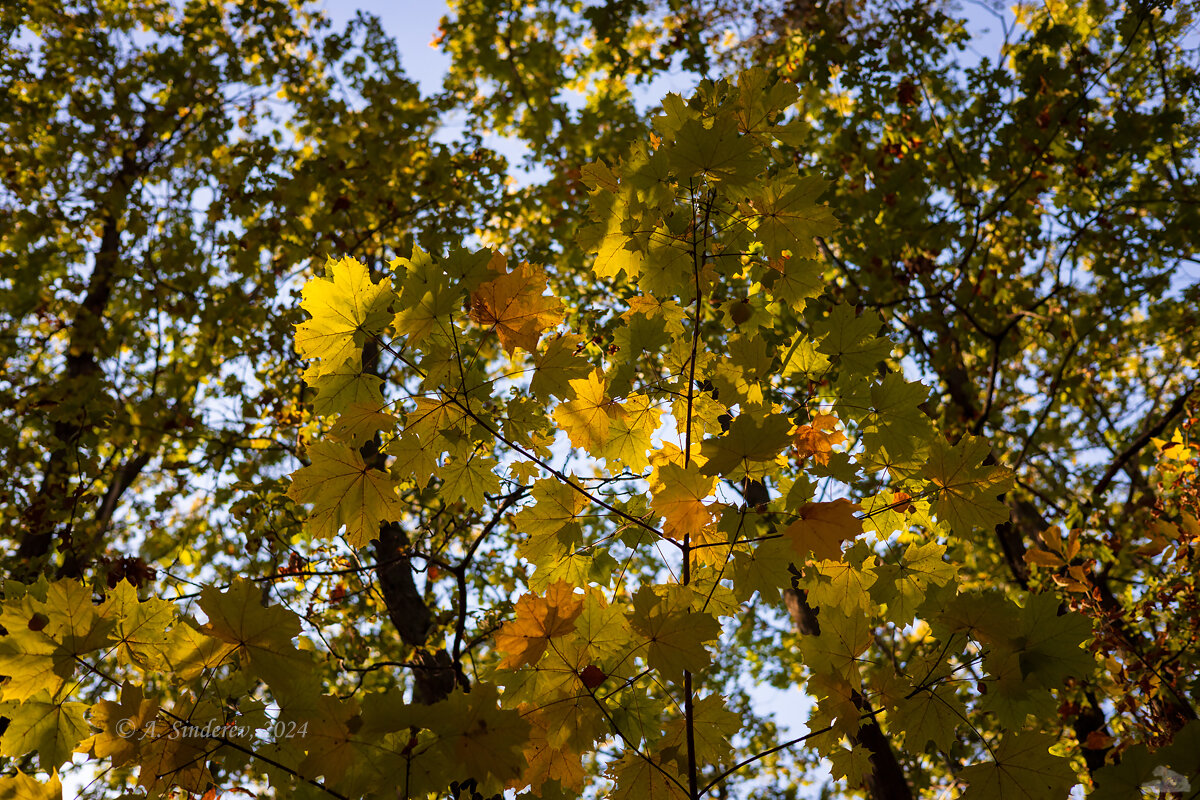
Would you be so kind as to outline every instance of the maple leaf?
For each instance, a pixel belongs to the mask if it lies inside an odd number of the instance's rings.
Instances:
[[[328,434],[333,438],[352,447],[361,447],[364,443],[373,439],[377,431],[392,429],[399,422],[395,416],[382,410],[381,406],[370,403],[355,403],[350,405],[339,415],[335,424]]]
[[[739,601],[747,602],[756,590],[766,597],[778,599],[779,590],[790,585],[791,574],[788,568],[795,555],[792,545],[783,537],[759,542],[749,552],[734,550],[732,572],[734,590]]]
[[[797,375],[809,380],[814,380],[825,374],[830,368],[829,358],[817,350],[818,343],[802,332],[797,332],[792,338],[787,351],[783,354],[780,372],[785,377]]]
[[[933,688],[927,688],[901,699],[897,707],[897,718],[903,721],[905,744],[913,750],[920,751],[931,741],[938,748],[951,747],[958,739],[957,727],[967,716],[967,709],[950,686],[939,685]]]
[[[39,600],[32,590],[18,598],[4,602],[0,615],[0,625],[8,633],[0,638],[0,673],[9,677],[0,691],[4,700],[25,701],[44,689],[56,695],[75,671],[81,656],[106,646],[109,642],[113,622],[102,617],[92,602],[92,591],[85,583],[71,579],[62,579],[45,586],[44,600]]]
[[[840,303],[834,306],[828,317],[818,322],[815,326],[821,340],[816,350],[826,355],[838,357],[839,363],[859,374],[869,374],[879,361],[887,357],[893,347],[890,341],[876,335],[883,323],[879,315],[870,311],[856,317],[853,307]]]
[[[535,566],[535,573],[526,580],[530,588],[538,592],[544,591],[549,585],[562,580],[574,585],[586,585],[593,570],[594,558],[590,553],[582,549],[582,532],[578,524],[571,524],[552,534],[532,537],[518,545],[518,556]]]
[[[166,652],[169,648],[169,636],[166,630],[178,619],[174,604],[159,598],[149,598],[145,601],[139,601],[136,589],[127,581],[122,581],[108,593],[105,602],[100,609],[100,614],[114,622],[113,638],[117,641],[119,655],[145,671],[157,671],[165,669],[168,663]]]
[[[872,411],[863,424],[863,439],[866,450],[870,454],[883,449],[891,459],[922,453],[927,449],[927,443],[935,437],[931,419],[919,408],[929,397],[929,388],[918,382],[906,382],[898,373],[888,373],[879,384],[871,386],[870,393]],[[917,466],[906,462],[904,466]]]
[[[849,612],[855,609],[866,611],[869,607],[869,596],[868,591],[878,578],[873,567],[873,557],[868,557],[860,566],[841,560],[827,560],[819,561],[816,566],[817,573],[827,579],[809,584],[809,597],[811,602],[823,606],[838,606]]]
[[[760,68],[751,68],[740,73],[737,80],[738,100],[736,116],[741,130],[749,132],[768,131],[776,134],[779,130],[769,126],[769,122],[775,119],[795,102],[798,92],[794,84],[773,80],[767,70]]]
[[[856,538],[863,530],[861,521],[853,512],[861,510],[859,506],[843,498],[829,502],[807,503],[798,511],[799,518],[785,529],[784,534],[791,542],[795,550],[802,556],[812,555],[815,560],[829,559],[836,560],[842,557],[841,543]]]
[[[1144,743],[1138,743],[1123,750],[1119,763],[1104,766],[1094,772],[1096,790],[1088,800],[1122,800],[1146,796],[1146,790],[1157,791],[1159,796],[1174,791],[1186,792],[1200,781],[1200,721],[1192,720],[1176,733],[1170,745],[1152,750]]]
[[[626,618],[620,608],[607,604],[599,593],[589,593],[586,598],[582,612],[576,621],[575,636],[582,646],[590,662],[605,665],[625,652],[633,635]]]
[[[831,775],[836,778],[845,778],[849,786],[862,786],[866,776],[872,772],[871,751],[859,744],[855,744],[851,748],[837,747],[829,757],[831,764]]]
[[[727,708],[723,697],[714,693],[694,701],[693,707],[692,724],[696,758],[699,763],[715,764],[727,761],[732,750],[730,739],[742,730],[742,717]],[[687,722],[685,718],[678,718],[664,725],[662,746],[686,749]]]
[[[801,459],[812,456],[814,461],[819,464],[828,465],[833,446],[845,442],[846,438],[842,432],[834,430],[838,422],[836,415],[831,414],[817,413],[810,423],[799,427],[796,432],[793,440]]]
[[[399,310],[391,321],[398,334],[407,336],[410,344],[421,347],[427,336],[436,331],[445,332],[449,329],[452,315],[461,305],[464,288],[461,280],[455,280],[446,270],[444,265],[436,264],[428,253],[414,246],[411,258],[397,258],[390,264],[404,274],[398,306]],[[477,268],[490,262],[494,255],[486,250],[472,266]],[[495,259],[503,259],[495,253]]]
[[[947,521],[956,532],[965,534],[977,529],[989,529],[1009,519],[1009,509],[996,498],[1012,486],[1012,474],[1002,467],[980,465],[990,453],[990,448],[986,441],[978,437],[966,436],[952,447],[940,437],[935,441],[923,473],[939,491],[932,510],[939,518]]]
[[[250,581],[238,578],[225,593],[211,585],[202,590],[199,605],[209,619],[203,630],[206,634],[236,646],[254,672],[265,680],[277,696],[305,698],[310,695],[314,698],[319,694],[311,653],[297,649],[291,640],[300,632],[299,618],[295,613],[281,606],[265,606],[262,588]]]
[[[680,128],[677,141],[667,154],[672,166],[679,170],[686,184],[686,177],[701,175],[712,181],[743,181],[753,177],[760,169],[760,159],[756,157],[753,140],[740,134],[736,119],[724,117],[714,121],[709,128],[699,119],[688,120]]]
[[[651,438],[654,431],[658,428],[662,411],[650,406],[650,398],[644,395],[632,395],[621,407],[621,413],[612,418],[605,448],[596,455],[622,463],[633,471],[639,473],[649,465],[648,452],[652,449]]]
[[[101,730],[78,746],[78,751],[90,751],[93,756],[99,758],[111,758],[113,765],[118,766],[125,763],[135,756],[158,713],[159,703],[155,700],[145,698],[142,687],[126,682],[121,687],[119,702],[101,701],[90,707],[91,724]]]
[[[580,518],[580,512],[587,506],[587,498],[573,487],[558,480],[544,479],[534,482],[530,495],[533,502],[524,508],[514,516],[514,522],[518,529],[531,538],[548,536],[558,533],[563,527]]]
[[[715,478],[703,475],[694,463],[687,468],[669,462],[656,470],[661,487],[653,493],[650,505],[665,520],[664,533],[680,542],[688,534],[697,534],[713,522],[712,510],[703,501],[713,493]]]
[[[460,430],[459,423],[466,418],[466,412],[454,400],[440,397],[417,396],[415,400],[415,409],[406,416],[405,434],[415,434],[428,443],[433,442],[438,436]]]
[[[575,621],[583,609],[584,596],[573,593],[573,586],[561,580],[551,585],[543,596],[525,594],[518,601],[515,608],[516,619],[506,623],[496,635],[496,648],[504,655],[499,666],[506,669],[513,669],[522,665],[536,663],[544,653],[550,639],[566,635],[575,629]]]
[[[710,655],[703,644],[717,639],[720,634],[720,624],[711,614],[691,610],[692,592],[686,587],[677,587],[665,597],[658,597],[650,586],[642,586],[633,597],[633,610],[630,620],[631,626],[647,640],[647,660],[651,667],[657,669],[670,680],[682,680],[683,671],[698,671],[710,664]]]
[[[618,191],[607,191],[601,188],[593,192],[589,205],[590,215],[593,221],[580,226],[575,240],[585,252],[596,254],[591,269],[600,278],[614,278],[623,271],[630,280],[636,278],[640,272],[646,256],[641,252],[645,237],[639,233],[640,219],[645,210],[643,205],[634,198],[629,190],[618,187]]]
[[[681,776],[673,761],[667,761],[652,763],[639,754],[627,752],[617,761],[609,765],[605,774],[614,781],[615,786],[610,796],[611,800],[687,800],[686,782],[681,781]]]
[[[62,800],[62,784],[57,772],[51,772],[48,778],[41,778],[23,773],[18,769],[13,775],[0,777],[0,800]]]
[[[775,414],[760,416],[749,413],[742,413],[732,421],[725,435],[704,440],[701,447],[701,453],[707,460],[701,470],[705,475],[720,475],[732,481],[747,477],[761,477],[767,467],[787,446],[793,425],[787,415]]]
[[[0,703],[0,713],[9,720],[0,742],[0,755],[18,758],[37,752],[40,767],[46,771],[55,770],[70,759],[72,751],[90,732],[84,718],[87,704],[52,699],[50,693],[44,690],[22,702],[6,701]]]
[[[599,451],[607,444],[612,417],[620,413],[618,405],[606,396],[607,382],[601,369],[596,369],[586,378],[568,382],[574,394],[574,399],[558,404],[553,413],[553,419],[567,432],[573,446],[589,451]]]
[[[192,680],[205,669],[218,665],[235,650],[235,646],[204,635],[180,619],[174,604],[160,598],[151,597],[140,601],[134,588],[128,581],[122,581],[109,591],[104,603],[96,609],[110,627],[107,635],[115,645],[114,653],[148,675],[169,674],[181,681]]]
[[[434,706],[433,710],[447,722],[438,729],[439,736],[450,744],[457,762],[465,766],[470,774],[491,775],[503,781],[519,777],[526,766],[522,751],[530,730],[530,725],[522,719],[516,710],[498,708],[498,692],[495,686],[484,684],[472,688],[471,694],[456,692]]]
[[[331,368],[324,368],[323,362],[313,362],[303,373],[304,382],[317,392],[312,400],[314,413],[322,417],[340,413],[354,405],[359,404],[380,410],[385,404],[381,391],[382,379],[364,371],[358,362],[346,362]]]
[[[959,775],[970,784],[962,796],[963,800],[1065,800],[1077,780],[1066,758],[1050,754],[1049,749],[1057,741],[1054,736],[1036,732],[1020,731],[1005,735],[994,752],[994,761],[966,766]]]
[[[150,791],[152,796],[160,796],[167,787],[175,786],[198,796],[212,784],[212,776],[207,767],[211,753],[223,745],[207,737],[178,735],[172,726],[164,725],[158,727],[142,741],[138,786]],[[172,715],[175,720],[184,719],[191,726],[202,729],[206,726],[221,726],[225,716],[212,702],[203,701],[198,703],[187,703],[173,708]]]
[[[482,285],[472,296],[471,319],[477,323],[496,331],[504,348],[511,356],[517,346],[531,353],[535,353],[541,332],[562,322],[562,305],[556,298],[544,296],[547,285],[546,273],[540,268],[524,262],[516,269]]]
[[[313,318],[296,326],[295,345],[298,353],[305,359],[320,358],[317,375],[325,374],[348,362],[360,364],[362,349],[368,337],[382,333],[390,318],[389,307],[396,297],[388,277],[374,284],[365,265],[353,258],[347,257],[327,265],[329,279],[313,279],[304,285],[301,306]]]
[[[415,434],[407,432],[389,441],[384,451],[395,458],[390,467],[391,474],[403,480],[412,480],[418,489],[425,488],[438,470],[437,460],[442,451],[440,447],[434,453],[434,447],[424,442]]]
[[[348,700],[323,694],[317,701],[315,713],[305,715],[294,721],[303,725],[304,734],[302,744],[307,753],[299,767],[301,774],[311,777],[324,776],[326,781],[338,782],[352,763],[355,755],[355,738],[350,725],[361,723],[359,704],[352,698]]]
[[[1016,656],[1021,676],[1035,681],[1046,688],[1056,688],[1069,677],[1088,678],[1095,668],[1094,657],[1082,646],[1092,635],[1092,624],[1086,616],[1074,612],[1060,613],[1059,601],[1054,594],[1031,594],[1019,615],[1017,626],[1010,625],[1007,631],[1010,637],[1007,644]]]
[[[387,472],[368,468],[357,450],[332,442],[318,442],[310,445],[307,451],[312,463],[292,474],[292,483],[286,494],[297,503],[313,504],[309,520],[314,537],[333,540],[342,527],[346,528],[346,538],[352,547],[362,547],[378,535],[380,523],[402,519],[403,507],[395,491],[395,483]]]
[[[564,334],[547,340],[540,351],[533,354],[534,372],[530,384],[530,391],[539,401],[548,402],[552,396],[562,400],[574,399],[575,391],[571,387],[571,381],[585,379],[591,373],[592,367],[588,360],[577,354],[582,345],[582,337],[575,334]]]
[[[848,614],[836,606],[823,607],[820,619],[821,634],[817,636],[806,636],[801,639],[800,645],[805,664],[816,673],[833,674],[847,681],[856,690],[861,690],[861,676],[858,669],[858,659],[871,643],[871,630],[865,615],[855,612]]]
[[[499,493],[500,487],[499,478],[495,472],[496,462],[489,454],[477,451],[472,443],[464,441],[461,446],[454,449],[451,456],[443,465],[438,473],[443,481],[442,489],[447,498],[462,498],[466,507],[482,511],[487,507],[486,495]]]
[[[519,545],[519,555],[535,565],[536,572],[529,582],[530,588],[540,592],[558,579],[577,584],[585,584],[592,564],[591,555],[575,552],[582,541],[582,533],[578,522],[587,503],[586,497],[568,484],[547,479],[535,482],[531,495],[535,502],[522,509],[513,519],[515,528],[527,534],[527,539]]]
[[[944,585],[954,578],[956,571],[955,566],[942,560],[947,547],[932,541],[924,544],[910,543],[897,565],[880,564],[877,568],[881,581],[875,586],[887,585],[892,591],[878,596],[879,600],[888,604],[890,620],[903,624],[911,622],[924,599],[929,584]]]
[[[788,255],[800,258],[813,258],[819,254],[814,238],[831,235],[839,227],[831,209],[815,201],[827,188],[827,182],[817,177],[790,177],[787,181],[767,183],[759,195],[744,206],[743,213],[757,222],[757,237],[762,242],[769,257],[773,259],[781,259]]]
[[[529,740],[524,749],[524,756],[527,766],[521,778],[522,782],[539,789],[549,781],[557,781],[561,786],[578,790],[582,789],[585,774],[583,768],[581,756],[566,746],[553,746],[549,739],[550,730],[549,725],[539,714],[530,714],[525,717],[532,725]]]

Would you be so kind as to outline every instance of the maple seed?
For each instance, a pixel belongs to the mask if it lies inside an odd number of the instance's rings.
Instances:
[[[46,615],[39,612],[33,614],[28,623],[29,630],[36,632],[44,629],[50,620]]]
[[[604,672],[594,665],[589,665],[582,670],[579,676],[584,686],[590,690],[598,687],[607,677]]]

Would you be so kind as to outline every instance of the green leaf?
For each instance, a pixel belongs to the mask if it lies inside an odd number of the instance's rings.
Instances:
[[[48,692],[43,690],[23,702],[0,701],[0,714],[8,718],[8,725],[0,739],[0,754],[16,758],[37,752],[40,767],[48,771],[55,770],[70,759],[72,751],[90,732],[84,716],[88,707],[85,703],[54,700]]]
[[[686,780],[681,780],[681,776],[674,761],[651,761],[631,752],[626,752],[619,760],[607,768],[606,773],[614,782],[615,786],[610,796],[612,800],[687,800]]]
[[[476,451],[470,443],[463,442],[465,446],[456,448],[437,473],[443,481],[442,488],[445,497],[452,499],[461,498],[467,508],[483,511],[488,507],[487,494],[498,494],[500,490],[499,478],[495,471],[496,461],[484,452]]]
[[[799,259],[815,258],[819,252],[814,238],[830,236],[839,226],[830,208],[816,201],[829,185],[821,178],[791,176],[784,180],[765,183],[760,193],[744,206],[743,213],[757,224],[756,234],[771,259],[783,259],[789,256]]]
[[[831,764],[831,775],[835,778],[840,779],[844,778],[850,786],[862,786],[867,775],[872,774],[873,768],[870,751],[865,747],[859,744],[855,744],[851,748],[837,747],[829,756]]]
[[[644,586],[633,596],[633,609],[630,622],[635,631],[646,639],[648,663],[669,680],[682,681],[684,671],[697,672],[709,665],[711,658],[704,644],[718,639],[721,630],[719,622],[710,614],[690,609],[694,601],[686,587],[660,598],[650,586]]]
[[[856,612],[848,614],[836,605],[823,608],[820,618],[820,636],[806,636],[801,640],[800,647],[804,662],[814,673],[834,674],[844,679],[855,689],[861,689],[861,676],[858,669],[858,659],[871,643],[871,630],[865,616]]]
[[[1005,735],[994,751],[994,760],[962,768],[960,775],[970,785],[962,796],[963,800],[1065,800],[1076,781],[1068,760],[1050,753],[1048,749],[1056,743],[1055,736],[1034,732],[1016,732]]]
[[[203,630],[205,634],[237,646],[245,664],[257,676],[265,680],[277,697],[316,702],[319,693],[312,653],[297,649],[292,641],[300,632],[300,621],[295,613],[281,606],[268,606],[261,586],[245,579],[237,579],[225,593],[212,586],[204,587],[198,604],[209,619]]]
[[[762,159],[756,155],[753,140],[740,134],[736,120],[730,117],[723,117],[714,121],[710,127],[706,127],[703,121],[696,119],[689,120],[680,127],[677,141],[667,154],[671,165],[679,174],[680,183],[687,184],[689,177],[701,177],[713,181],[725,181],[740,184],[752,179],[762,168]]]
[[[1145,743],[1134,744],[1123,751],[1119,763],[1106,765],[1094,773],[1096,791],[1090,796],[1091,800],[1121,800],[1169,793],[1194,791],[1200,784],[1200,722],[1192,720],[1176,733],[1171,744],[1151,752]]]
[[[899,624],[911,623],[925,599],[927,589],[930,584],[941,586],[952,580],[957,571],[955,566],[943,560],[947,547],[932,541],[922,544],[910,543],[897,565],[881,564],[877,567],[880,579],[874,588],[890,584],[895,588],[880,600],[888,604],[888,619]]]
[[[360,365],[352,360],[335,367],[325,369],[323,363],[312,363],[303,374],[304,381],[317,392],[312,400],[314,413],[320,416],[329,416],[340,413],[353,406],[360,405],[378,410],[384,407],[384,400],[381,392],[382,378],[365,372]]]
[[[857,317],[852,307],[843,303],[834,306],[829,316],[819,321],[813,326],[821,338],[816,350],[828,356],[836,357],[841,365],[856,375],[868,376],[874,372],[876,365],[890,354],[892,345],[890,341],[877,335],[883,323],[878,315],[872,312],[866,312]]]
[[[705,439],[701,446],[701,453],[707,460],[700,470],[703,475],[722,476],[730,480],[738,480],[747,476],[760,477],[769,464],[790,444],[790,432],[793,426],[791,420],[784,414],[773,414],[763,417],[750,413],[743,413],[733,420],[726,435]]]
[[[950,686],[936,685],[917,692],[912,696],[901,699],[896,710],[896,726],[902,730],[906,747],[911,752],[920,752],[931,742],[940,750],[948,749],[959,739],[958,728],[968,717],[966,708]]]
[[[0,638],[0,673],[9,677],[2,689],[3,700],[24,701],[45,690],[56,696],[79,666],[80,658],[109,644],[113,621],[103,618],[93,603],[91,588],[76,579],[61,579],[47,586],[44,600],[39,600],[33,592],[4,603],[0,615],[0,624],[8,633]]]
[[[935,442],[922,474],[929,479],[937,494],[931,508],[939,518],[947,521],[953,530],[963,536],[979,529],[987,530],[1009,519],[1009,509],[996,498],[1012,486],[1012,474],[1001,466],[982,466],[990,451],[989,443],[977,437],[967,436],[952,447],[939,437]]]
[[[692,726],[697,763],[712,765],[729,763],[732,747],[730,741],[743,728],[741,716],[727,708],[724,699],[720,695],[712,694],[694,701]],[[678,748],[682,752],[686,752],[686,740],[687,732],[686,719],[680,717],[665,725],[662,746]]]

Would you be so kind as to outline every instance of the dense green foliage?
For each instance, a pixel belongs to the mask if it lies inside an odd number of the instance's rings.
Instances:
[[[1195,419],[1200,378],[1195,247],[1200,82],[1188,10],[1094,2],[1019,8],[996,57],[979,60],[963,22],[942,6],[619,2],[596,6],[480,0],[453,4],[438,42],[455,59],[443,95],[423,98],[379,24],[366,17],[337,33],[300,2],[25,2],[2,18],[0,300],[6,484],[0,500],[7,579],[0,608],[1,797],[56,797],[72,757],[89,760],[86,797],[269,790],[279,797],[474,796],[510,789],[543,797],[804,796],[824,758],[827,796],[1063,798],[1078,783],[1102,799],[1200,785]],[[752,701],[755,684],[802,688],[813,701],[805,735],[788,740]],[[481,143],[487,131],[517,136],[550,177],[522,187]],[[679,67],[712,78],[642,115],[629,90]],[[454,145],[433,140],[450,113],[472,123]]]

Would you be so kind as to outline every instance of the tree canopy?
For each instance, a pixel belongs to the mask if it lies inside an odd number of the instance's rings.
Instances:
[[[0,299],[6,483],[0,502],[5,579],[0,607],[0,797],[32,798],[145,796],[671,798],[732,797],[1025,798],[1188,796],[1200,786],[1197,419],[1200,373],[1196,239],[1200,81],[1194,12],[1182,5],[1057,1],[994,12],[1004,42],[980,56],[979,17],[940,3],[513,2],[452,1],[435,43],[453,59],[442,93],[422,94],[380,21],[362,14],[340,31],[300,0],[31,2],[2,17]],[[800,688],[812,704],[788,719],[754,701],[758,687]],[[523,141],[539,178],[517,182],[487,134]],[[643,107],[633,91],[682,69],[695,87]],[[468,122],[458,139],[443,135],[449,119]]]

